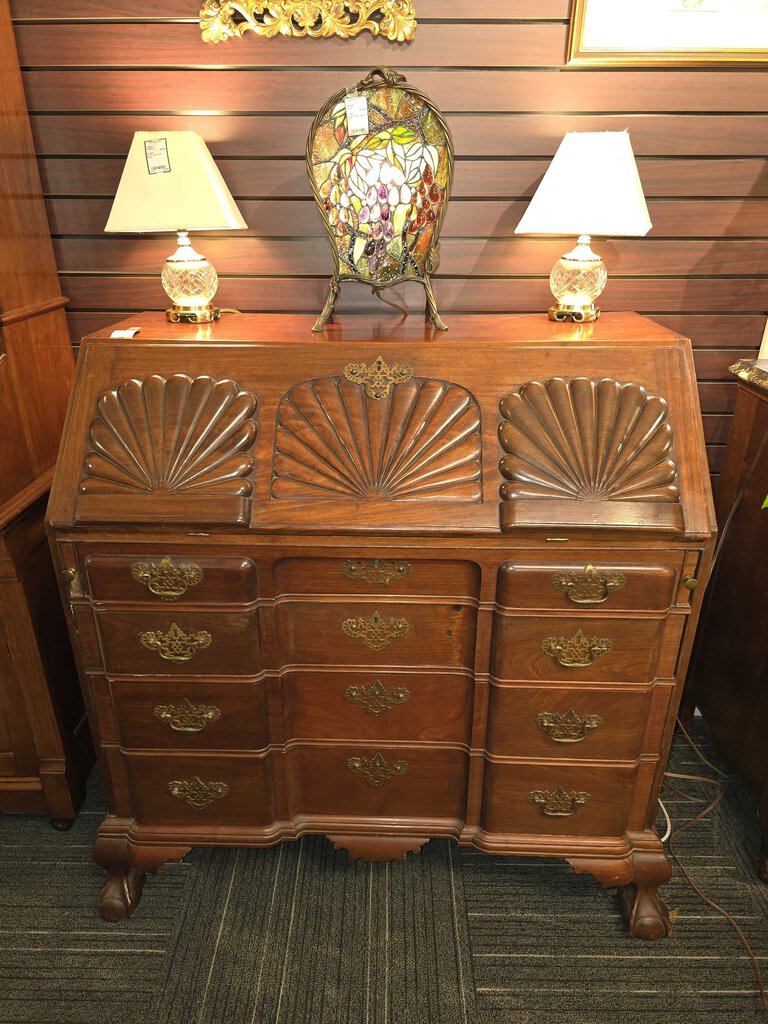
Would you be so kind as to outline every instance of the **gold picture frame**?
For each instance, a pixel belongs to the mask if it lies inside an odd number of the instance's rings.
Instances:
[[[335,0],[224,0],[204,0],[199,17],[203,42],[223,42],[231,38],[241,38],[248,30],[267,38],[279,36],[322,38],[334,37],[351,38],[365,31],[396,42],[406,42],[415,38],[416,16],[411,0],[344,0],[343,4]]]
[[[568,67],[696,66],[751,65],[768,62],[768,0],[573,0],[567,62]]]

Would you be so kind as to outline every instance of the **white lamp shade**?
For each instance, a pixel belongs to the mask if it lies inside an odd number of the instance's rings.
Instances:
[[[531,202],[515,230],[516,234],[528,233],[566,235],[645,236],[652,227],[628,132],[570,132],[565,135]]]
[[[193,131],[158,131],[135,133],[104,232],[161,232],[165,231],[242,229],[247,227],[203,139]]]

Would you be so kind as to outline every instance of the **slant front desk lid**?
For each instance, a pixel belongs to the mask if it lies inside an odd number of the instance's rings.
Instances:
[[[313,337],[301,316],[237,315],[205,328],[167,324],[161,314],[147,312],[115,326],[141,328],[133,340],[112,340],[109,328],[83,340],[49,513],[55,525],[142,523],[207,524],[293,533],[337,531],[481,534],[548,529],[645,529],[668,536],[706,536],[713,524],[706,457],[689,341],[636,314],[606,314],[593,326],[558,325],[541,316],[453,317],[447,336],[413,319],[386,329],[378,319],[346,318]]]

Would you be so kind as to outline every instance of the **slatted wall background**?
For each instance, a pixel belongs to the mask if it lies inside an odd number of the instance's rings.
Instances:
[[[693,338],[712,473],[719,472],[736,393],[726,367],[738,357],[755,355],[768,308],[768,72],[758,69],[563,70],[570,0],[414,0],[420,24],[413,44],[397,45],[365,35],[353,41],[246,38],[216,46],[200,42],[196,0],[48,0],[12,0],[11,6],[64,294],[69,297],[72,340],[134,311],[165,307],[158,271],[170,248],[168,236],[138,240],[101,234],[132,134],[138,129],[194,127],[208,142],[250,227],[248,232],[210,238],[202,247],[223,277],[219,302],[245,310],[318,312],[324,301],[331,257],[308,188],[302,156],[311,117],[328,95],[382,63],[401,69],[437,101],[452,125],[457,158],[454,196],[445,222],[437,293],[442,312],[542,311],[549,304],[548,273],[563,243],[513,237],[514,228],[565,130],[630,129],[654,226],[648,239],[599,243],[610,273],[603,308],[638,310]],[[348,286],[339,310],[372,308],[368,290]],[[410,285],[403,298],[420,311],[421,290]]]

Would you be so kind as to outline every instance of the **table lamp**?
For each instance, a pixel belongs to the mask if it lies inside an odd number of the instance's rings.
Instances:
[[[105,229],[109,233],[177,232],[177,250],[167,259],[161,275],[162,285],[173,304],[165,313],[170,322],[207,323],[219,318],[220,310],[211,304],[218,285],[218,277],[212,265],[191,246],[188,234],[189,230],[219,230],[242,229],[247,227],[203,139],[192,130],[143,132],[135,133]]]
[[[560,321],[592,322],[600,316],[600,310],[594,303],[605,287],[607,275],[603,260],[591,250],[591,236],[645,236],[652,227],[628,132],[570,132],[565,135],[531,202],[515,230],[516,234],[578,235],[577,245],[557,261],[550,275],[550,287],[557,302],[549,310],[549,319]]]

